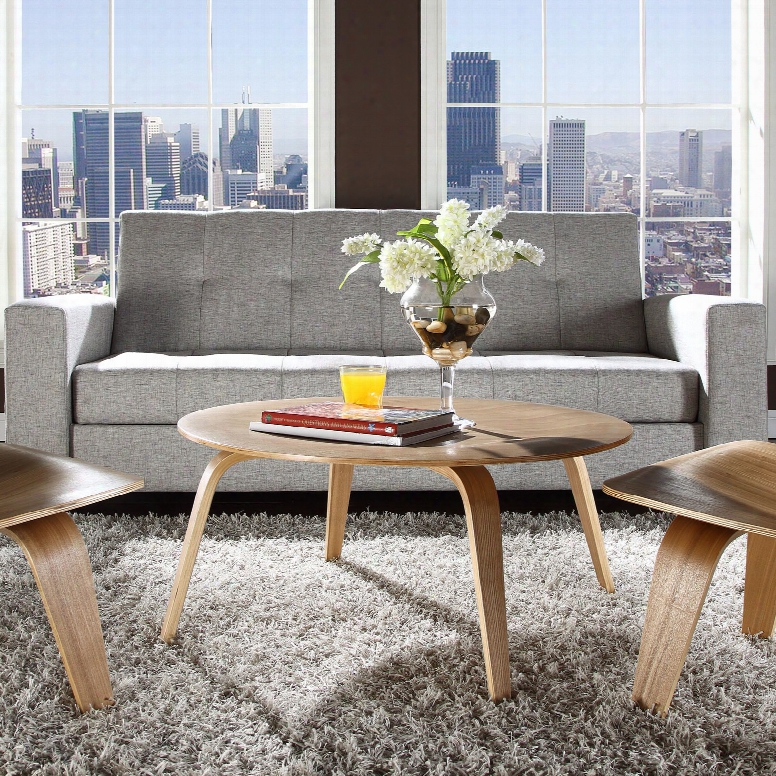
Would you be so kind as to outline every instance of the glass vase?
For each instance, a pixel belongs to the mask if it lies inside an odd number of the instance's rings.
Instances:
[[[462,288],[446,298],[444,286],[428,278],[417,279],[401,298],[400,303],[405,318],[422,343],[422,351],[440,366],[440,409],[455,411],[453,405],[453,393],[455,370],[457,363],[472,353],[472,346],[494,317],[497,309],[495,301],[484,285],[482,276],[478,275],[464,284]],[[463,426],[474,424],[455,415],[454,420]]]

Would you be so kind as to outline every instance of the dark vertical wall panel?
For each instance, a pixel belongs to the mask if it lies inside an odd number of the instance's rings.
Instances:
[[[336,208],[420,208],[420,0],[392,0],[388,2],[365,2],[361,0],[337,0],[335,42]]]
[[[768,396],[768,410],[776,410],[776,365],[768,365],[767,370]]]

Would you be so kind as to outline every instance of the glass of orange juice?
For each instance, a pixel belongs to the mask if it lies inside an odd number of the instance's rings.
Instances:
[[[386,379],[387,367],[383,366],[355,366],[349,365],[340,367],[340,381],[344,402],[348,404],[354,404],[381,408]]]

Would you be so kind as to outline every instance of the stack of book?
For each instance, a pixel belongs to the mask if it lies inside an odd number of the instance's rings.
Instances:
[[[398,407],[374,408],[337,402],[320,402],[262,412],[261,421],[250,422],[251,430],[272,433],[360,443],[399,446],[410,445],[453,433],[459,430],[452,411],[442,410],[426,410]]]

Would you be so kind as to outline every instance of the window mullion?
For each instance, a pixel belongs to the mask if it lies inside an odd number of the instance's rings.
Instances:
[[[212,0],[207,0],[207,39],[206,43],[207,49],[207,69],[208,73],[207,96],[208,103],[207,110],[208,154],[207,163],[208,167],[208,209],[211,213],[214,209],[213,195],[214,189],[214,139],[213,88],[212,18]]]
[[[109,203],[109,278],[111,296],[116,297],[116,225],[117,221],[115,211],[115,76],[114,68],[115,52],[114,38],[115,10],[115,0],[108,0],[109,4],[108,33],[108,119],[109,163],[108,179]]]
[[[542,150],[541,154],[542,174],[542,211],[547,211],[549,207],[548,194],[548,119],[547,96],[547,47],[546,22],[547,10],[546,6],[547,0],[542,0],[541,15],[541,32],[542,80],[541,84],[542,94]]]
[[[640,148],[639,214],[639,247],[640,265],[642,280],[642,294],[645,289],[646,267],[646,212],[647,190],[646,184],[647,172],[647,147],[646,142],[647,124],[646,107],[647,103],[646,82],[646,0],[639,0],[639,54],[640,136],[639,140]]]

